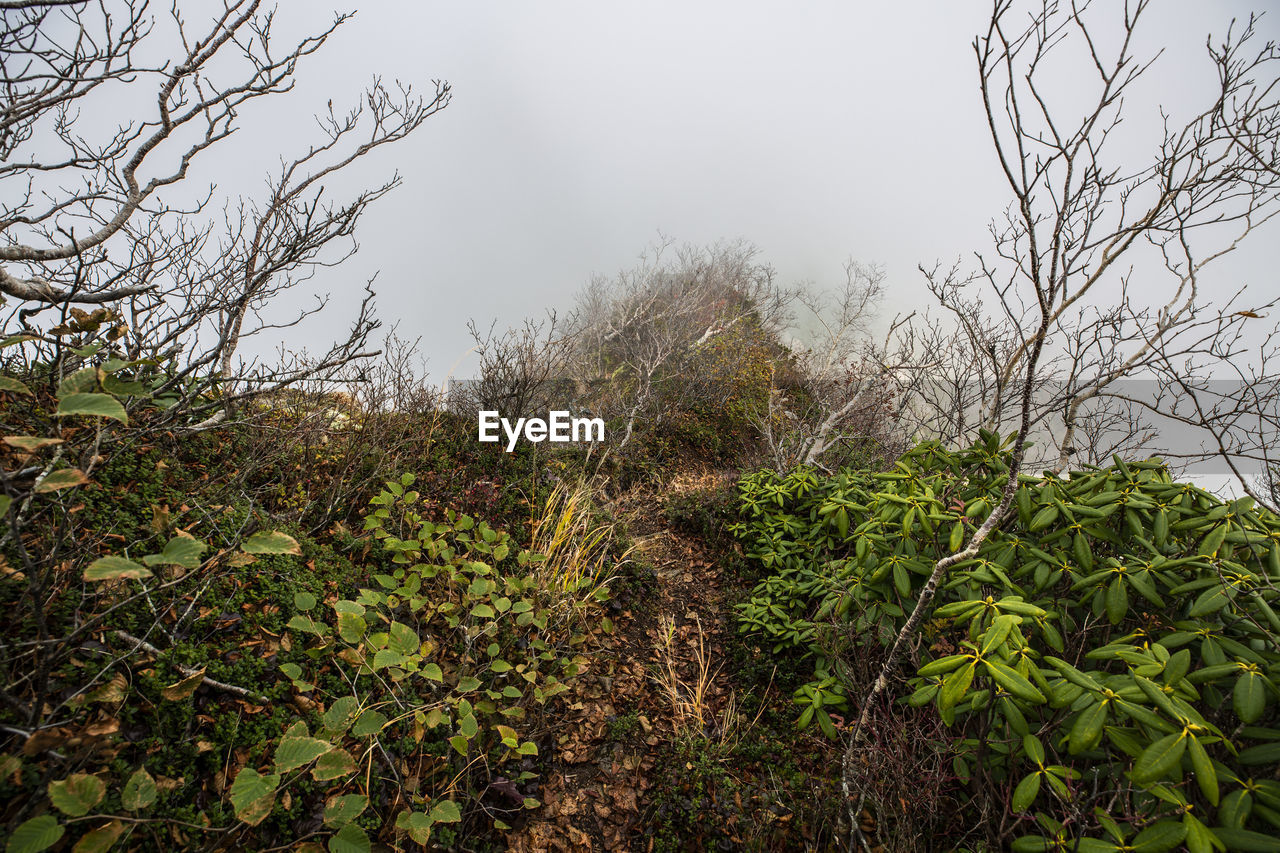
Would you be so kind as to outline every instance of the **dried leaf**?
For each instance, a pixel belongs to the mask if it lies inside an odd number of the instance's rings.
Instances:
[[[206,670],[202,669],[166,687],[162,691],[163,698],[170,701],[179,701],[190,697],[200,685],[203,679]]]

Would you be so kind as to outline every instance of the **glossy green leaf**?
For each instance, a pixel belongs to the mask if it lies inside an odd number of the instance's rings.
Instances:
[[[1108,841],[1091,838],[1080,838],[1073,849],[1073,853],[1114,853],[1123,849],[1122,848]]]
[[[1030,760],[1040,766],[1045,760],[1045,750],[1039,739],[1033,735],[1028,734],[1023,737],[1023,748],[1024,752]]]
[[[1252,724],[1262,717],[1265,706],[1265,680],[1260,673],[1252,671],[1245,671],[1238,677],[1233,690],[1233,709],[1241,721],[1247,724]]]
[[[999,647],[1006,639],[1013,627],[1017,617],[1006,614],[1002,614],[996,618],[984,634],[981,653],[987,655]]]
[[[1196,600],[1188,610],[1187,615],[1192,618],[1201,617],[1220,611],[1230,603],[1230,599],[1225,589],[1221,587],[1215,587],[1204,591]]]
[[[1093,749],[1100,741],[1104,726],[1107,720],[1107,709],[1108,701],[1104,699],[1092,705],[1080,712],[1072,726],[1068,740],[1070,754],[1076,754]]]
[[[1241,851],[1241,853],[1280,853],[1280,837],[1240,828],[1214,827],[1213,833],[1226,847],[1230,851]]]
[[[1186,735],[1182,732],[1177,732],[1158,739],[1145,749],[1135,763],[1133,771],[1134,781],[1140,784],[1148,784],[1166,777],[1178,764],[1186,748]]]
[[[1280,764],[1280,742],[1275,743],[1256,745],[1240,751],[1237,759],[1242,765],[1252,766],[1272,764]]]
[[[1016,813],[1025,812],[1032,805],[1040,790],[1042,775],[1040,771],[1035,771],[1022,779],[1016,788],[1011,800],[1011,809]]]
[[[1134,853],[1165,853],[1176,848],[1181,844],[1187,833],[1186,827],[1180,822],[1169,820],[1162,820],[1142,830],[1131,842],[1129,848]]]
[[[1046,700],[1044,696],[1034,685],[1015,670],[1001,663],[991,660],[983,660],[988,672],[999,685],[1013,695],[1025,701],[1043,704]]]
[[[1188,813],[1183,815],[1182,821],[1187,830],[1184,843],[1190,853],[1213,853],[1216,849],[1213,835],[1207,827],[1192,815]]]
[[[1118,624],[1128,612],[1129,607],[1127,588],[1122,578],[1116,577],[1108,586],[1105,598],[1105,605],[1108,618],[1112,625]]]
[[[976,661],[971,661],[946,677],[938,694],[938,706],[940,711],[944,711],[954,707],[960,700],[972,682],[975,673]]]
[[[1219,786],[1215,769],[1204,747],[1194,735],[1188,735],[1188,749],[1197,784],[1203,795],[1212,805],[1217,806],[1219,802]]]
[[[1237,789],[1228,793],[1221,801],[1217,816],[1222,825],[1234,828],[1243,828],[1251,813],[1253,802],[1252,795],[1247,790]]]
[[[972,656],[969,655],[957,654],[937,659],[926,664],[919,669],[917,674],[922,677],[931,677],[944,674],[957,668]]]

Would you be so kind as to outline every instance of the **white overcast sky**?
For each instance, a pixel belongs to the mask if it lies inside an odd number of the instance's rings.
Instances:
[[[399,169],[405,184],[365,217],[359,254],[338,271],[318,275],[315,286],[333,293],[337,309],[292,344],[320,350],[348,316],[343,299],[377,271],[380,314],[406,337],[419,338],[437,382],[470,345],[464,322],[512,324],[550,308],[566,308],[591,275],[625,269],[661,232],[684,244],[743,238],[757,245],[784,282],[838,283],[846,258],[884,264],[894,291],[889,310],[927,304],[918,264],[947,263],[987,246],[987,223],[1003,211],[1009,195],[996,166],[981,109],[971,43],[991,12],[987,2],[733,2],[646,0],[642,2],[415,2],[352,0],[359,13],[301,73],[297,91],[246,113],[237,170],[218,179],[224,190],[250,189],[274,158],[306,144],[309,116],[328,99],[347,104],[375,73],[429,90],[435,77],[453,84],[454,102],[407,141],[379,152],[351,178],[367,182]],[[1269,2],[1157,0],[1146,23],[1144,48],[1167,50],[1129,106],[1131,132],[1154,129],[1158,103],[1182,112],[1198,106],[1214,73],[1205,58],[1204,37]],[[1276,228],[1216,270],[1223,286],[1247,283],[1258,293],[1280,291],[1274,271]],[[279,5],[281,33],[323,24],[340,5],[292,0]],[[1279,9],[1262,20],[1262,35],[1280,37]]]

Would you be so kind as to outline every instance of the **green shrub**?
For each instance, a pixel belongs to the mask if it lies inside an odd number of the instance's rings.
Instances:
[[[309,636],[311,666],[284,664],[281,669],[299,691],[312,691],[316,675],[336,665],[347,670],[354,690],[330,701],[321,730],[312,737],[301,719],[276,744],[273,774],[265,776],[249,765],[239,772],[230,793],[238,818],[254,824],[269,812],[288,771],[310,770],[316,780],[347,780],[352,810],[326,822],[353,849],[369,849],[368,833],[354,822],[374,793],[360,783],[359,766],[383,743],[399,743],[410,753],[424,748],[424,740],[443,741],[438,781],[410,794],[395,817],[394,828],[423,845],[440,825],[466,820],[468,803],[452,792],[482,790],[490,779],[471,780],[478,773],[497,773],[505,764],[538,754],[537,744],[517,731],[531,709],[545,704],[568,687],[582,660],[568,650],[579,640],[571,625],[558,625],[532,570],[541,556],[514,547],[510,536],[466,515],[447,510],[444,521],[431,522],[421,514],[420,493],[409,490],[415,478],[407,474],[375,496],[364,526],[382,545],[388,566],[371,576],[377,588],[361,588],[355,598],[322,602],[302,591],[295,602],[298,612],[285,626],[299,637]],[[500,820],[540,804],[528,795],[512,809],[486,811],[500,829],[508,826]],[[512,785],[523,785],[536,775],[519,767],[507,771]]]
[[[908,680],[911,706],[933,706],[951,731],[954,773],[977,789],[998,792],[1008,811],[989,831],[990,841],[1022,850],[1245,850],[1280,850],[1280,783],[1273,777],[1280,758],[1280,621],[1275,612],[1280,592],[1280,519],[1246,498],[1228,502],[1172,478],[1158,460],[1129,464],[1117,458],[1113,467],[1073,472],[1068,479],[1020,477],[1015,513],[984,542],[976,557],[956,565],[942,580],[915,674]],[[832,713],[845,707],[852,685],[838,675],[853,652],[892,641],[939,557],[958,551],[996,504],[1008,471],[1007,444],[989,434],[968,450],[952,453],[934,443],[919,444],[886,473],[757,473],[739,483],[743,520],[734,528],[750,554],[772,572],[739,607],[740,626],[781,648],[798,647],[812,657],[812,678],[796,692],[801,725],[816,724],[832,738],[838,734]]]
[[[456,827],[482,822],[488,831],[539,805],[532,763],[544,723],[534,711],[567,689],[583,660],[573,649],[584,639],[580,629],[609,591],[597,577],[584,575],[554,595],[546,587],[548,556],[518,549],[508,534],[451,509],[437,523],[427,520],[409,474],[374,496],[364,527],[378,545],[365,551],[371,589],[323,582],[327,569],[313,564],[296,578],[281,564],[282,585],[272,564],[293,562],[304,553],[300,542],[282,532],[258,533],[214,554],[206,543],[181,533],[145,556],[104,555],[85,566],[82,580],[106,601],[146,599],[147,583],[173,582],[174,567],[217,580],[216,564],[241,568],[253,561],[255,603],[228,595],[211,617],[229,608],[245,626],[261,613],[261,626],[284,659],[277,663],[232,651],[223,658],[238,661],[234,675],[223,674],[224,662],[205,666],[214,642],[176,644],[169,650],[149,649],[169,671],[137,673],[133,686],[122,676],[86,697],[89,704],[108,703],[136,723],[145,715],[154,731],[167,733],[140,743],[147,751],[90,773],[51,769],[40,778],[38,795],[53,810],[18,823],[10,850],[35,852],[74,832],[85,849],[105,849],[136,827],[169,821],[202,822],[210,832],[234,832],[263,845],[297,839],[297,821],[323,811],[323,826],[310,832],[330,836],[329,849],[370,850],[374,834],[405,843],[448,842]],[[251,716],[222,714],[211,744],[172,734],[192,732],[199,706],[192,699],[206,678],[219,677],[253,684],[269,696],[239,692],[262,706]],[[157,780],[226,771],[226,805],[215,801],[191,808],[170,802]],[[472,809],[495,775],[505,773],[505,785],[522,799]],[[407,762],[431,769],[411,788],[399,788],[395,768]],[[3,754],[4,775],[37,776],[37,762]],[[377,764],[398,784],[389,795],[384,772],[368,773]],[[111,817],[127,810],[131,824]],[[214,682],[223,691],[240,688]]]

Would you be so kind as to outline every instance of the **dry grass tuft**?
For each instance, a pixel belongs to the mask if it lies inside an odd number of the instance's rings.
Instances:
[[[610,568],[624,561],[633,549],[614,554],[616,523],[600,522],[591,510],[591,489],[585,482],[569,486],[557,484],[547,499],[540,516],[534,520],[530,551],[534,555],[530,570],[535,587],[551,614],[551,625],[576,625],[590,606],[604,600],[608,594],[608,585],[616,576],[608,573]]]
[[[712,696],[721,692],[717,687],[723,664],[712,662],[701,620],[695,615],[697,638],[693,646],[692,674],[686,679],[680,675],[680,658],[677,646],[679,634],[673,615],[664,614],[659,617],[657,649],[659,653],[654,679],[658,686],[660,695],[671,709],[673,729],[677,737],[694,737],[711,740],[721,746],[732,747],[754,726],[756,719],[744,723],[735,694],[730,690],[724,709],[717,715],[711,707]]]

